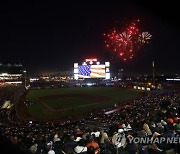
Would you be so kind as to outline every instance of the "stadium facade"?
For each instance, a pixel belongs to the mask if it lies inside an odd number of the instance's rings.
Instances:
[[[0,82],[1,84],[10,83],[10,84],[13,83],[18,83],[22,84],[23,72],[23,67],[21,63],[0,63]]]

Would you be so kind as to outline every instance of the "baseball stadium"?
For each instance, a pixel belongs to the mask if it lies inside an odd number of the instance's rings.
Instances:
[[[105,61],[105,64],[101,64],[95,59],[86,59],[82,64],[78,66],[78,62],[74,64],[74,76],[77,85],[80,85],[77,87],[53,88],[43,88],[35,89],[31,88],[23,95],[21,99],[18,103],[17,111],[19,118],[27,120],[50,121],[59,121],[66,120],[69,118],[75,118],[87,113],[94,112],[98,111],[102,109],[110,108],[115,105],[117,106],[121,106],[126,103],[131,101],[136,98],[140,97],[143,93],[142,91],[114,86],[106,86],[107,82],[110,78],[110,63]]]
[[[165,1],[158,6],[158,2],[136,1],[84,1],[80,2],[74,1],[41,1],[2,1],[0,17],[1,21],[0,46],[1,55],[0,60],[0,153],[5,154],[127,154],[180,154],[180,88],[179,49],[179,23],[178,17],[179,3]]]
[[[132,100],[138,97],[143,93],[140,91],[129,89],[125,89],[117,87],[76,87],[74,88],[68,88],[52,89],[48,89],[32,90],[28,91],[25,97],[25,101],[19,102],[18,113],[21,119],[22,118],[28,114],[32,115],[33,120],[34,119],[47,120],[59,119],[64,118],[70,116],[75,116],[80,115],[84,113],[95,111],[115,105],[121,105],[125,102]],[[21,110],[25,111],[27,112],[23,114]]]
[[[126,84],[120,80],[112,80],[110,62],[103,62],[102,64],[96,58],[88,59],[81,63],[74,63],[73,79],[65,81],[62,76],[63,81],[53,81],[47,77],[43,77],[44,80],[35,78],[31,79],[27,79],[26,72],[21,64],[1,64],[0,85],[1,105],[0,114],[1,118],[0,121],[2,142],[11,147],[11,152],[15,150],[19,153],[36,154],[49,154],[52,152],[56,154],[71,154],[80,153],[87,154],[91,153],[96,154],[106,154],[130,153],[138,150],[137,149],[131,150],[134,145],[140,146],[141,143],[137,143],[129,144],[127,135],[139,137],[143,136],[148,137],[155,135],[161,131],[165,133],[166,129],[173,130],[178,134],[180,129],[179,128],[179,90],[174,88],[165,90],[155,90],[140,86],[141,83],[134,86]],[[151,147],[151,143],[145,143],[150,146],[140,152],[162,150],[158,148],[155,149]],[[178,144],[172,144],[169,148],[174,151],[178,148]],[[132,148],[123,148],[129,146]]]

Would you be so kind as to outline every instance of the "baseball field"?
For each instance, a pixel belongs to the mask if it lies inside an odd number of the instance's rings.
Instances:
[[[40,119],[48,119],[46,120],[55,119],[60,119],[65,117],[74,116],[93,111],[96,111],[103,108],[111,106],[115,104],[118,104],[119,106],[124,102],[132,100],[140,96],[143,92],[131,89],[115,87],[75,87],[74,88],[70,88],[48,89],[41,89],[31,90],[27,93],[26,98],[25,98],[28,105],[26,105],[26,109],[29,115],[30,115],[35,118]]]

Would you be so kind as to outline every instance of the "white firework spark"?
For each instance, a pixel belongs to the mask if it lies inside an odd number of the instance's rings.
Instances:
[[[147,32],[141,32],[143,33],[139,34],[138,40],[142,43],[150,43],[148,41],[151,39],[152,35]]]

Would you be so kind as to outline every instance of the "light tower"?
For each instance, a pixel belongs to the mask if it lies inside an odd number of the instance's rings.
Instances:
[[[118,72],[118,80],[123,80],[124,76],[124,70],[122,69],[121,68]]]
[[[155,70],[154,59],[152,62],[152,71],[153,75],[152,73],[153,79],[153,87],[155,87]]]
[[[24,85],[26,89],[26,69],[22,72],[24,72]]]

